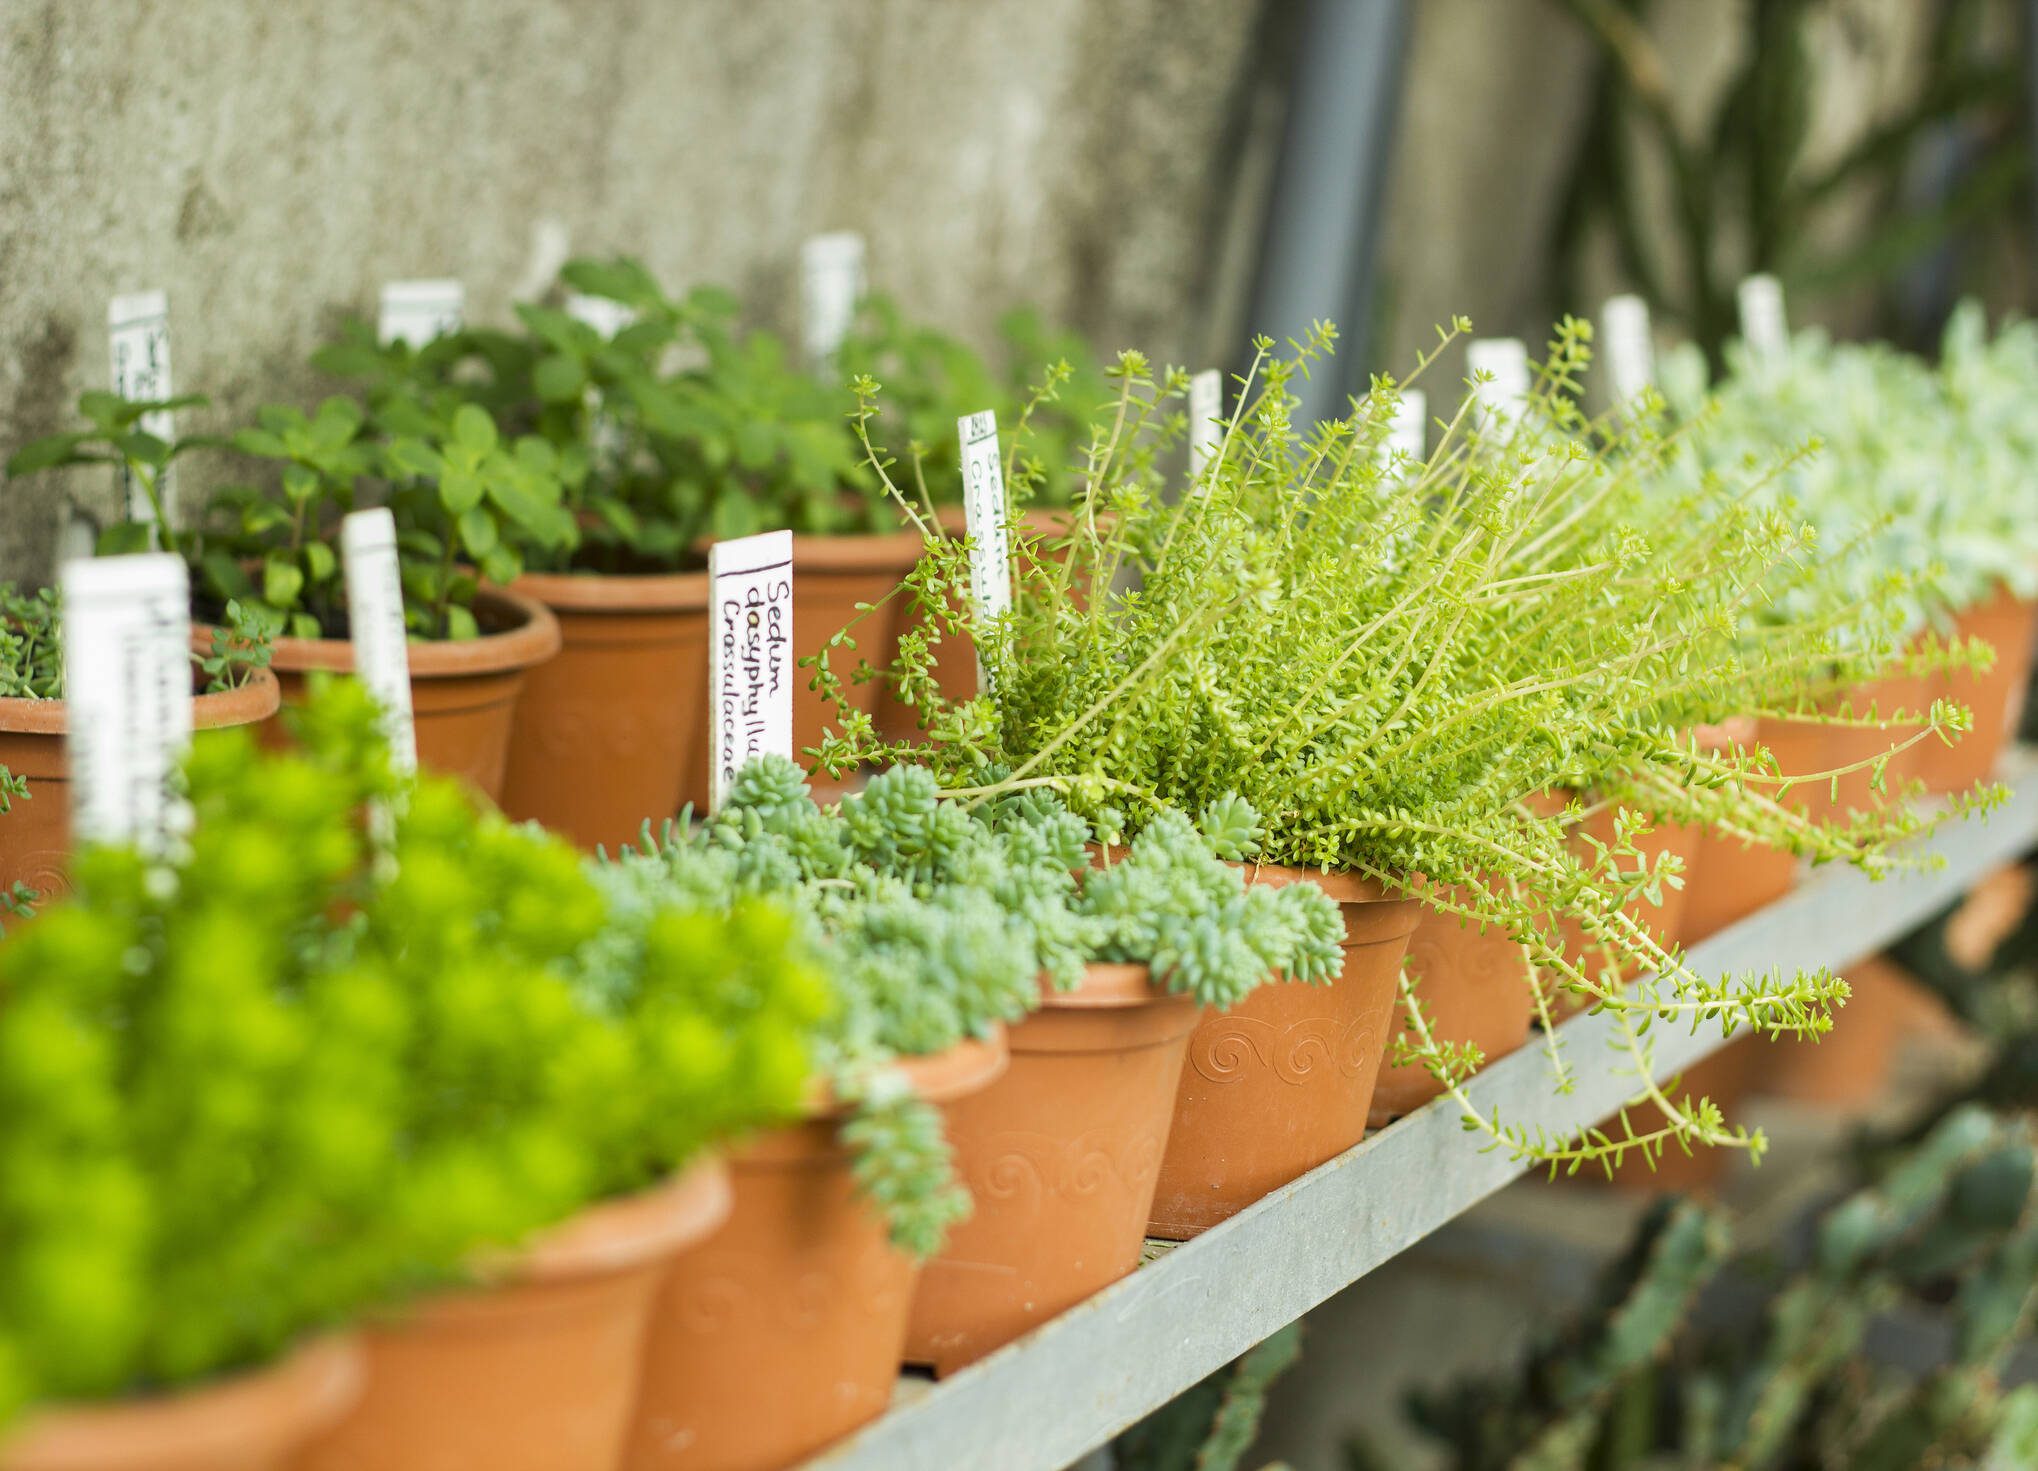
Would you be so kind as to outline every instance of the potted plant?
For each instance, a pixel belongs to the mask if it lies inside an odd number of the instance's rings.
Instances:
[[[994,695],[935,710],[924,749],[886,742],[852,711],[823,763],[921,758],[960,782],[986,758],[1009,767],[1008,783],[1061,790],[1078,813],[1121,812],[1132,831],[1160,804],[1187,808],[1233,790],[1269,815],[1258,879],[1327,871],[1353,947],[1333,996],[1352,1011],[1283,1013],[1304,987],[1264,987],[1192,1043],[1155,1222],[1177,1234],[1202,1227],[1358,1140],[1363,1131],[1417,901],[1461,909],[1527,945],[1538,976],[1616,1014],[1641,1067],[1640,1092],[1666,1109],[1661,1128],[1568,1141],[1543,1138],[1532,1123],[1474,1122],[1511,1152],[1570,1165],[1686,1142],[1760,1147],[1703,1100],[1671,1100],[1646,1076],[1648,1018],[1705,1015],[1768,1032],[1824,1028],[1845,989],[1828,975],[1773,975],[1733,988],[1694,974],[1625,913],[1656,874],[1581,860],[1561,823],[1524,800],[1605,772],[1683,792],[1667,816],[1705,822],[1754,792],[1767,822],[1828,854],[1882,867],[1888,838],[1922,819],[1892,815],[1888,827],[1828,833],[1759,796],[1774,774],[1761,752],[1695,753],[1688,739],[1693,710],[1736,702],[1751,677],[1738,639],[1737,589],[1766,568],[1789,565],[1798,529],[1786,518],[1745,509],[1718,485],[1702,488],[1706,510],[1658,548],[1571,514],[1620,483],[1619,456],[1579,469],[1574,452],[1531,437],[1506,454],[1466,454],[1457,428],[1422,466],[1379,453],[1397,403],[1387,383],[1342,421],[1305,431],[1289,420],[1288,377],[1329,346],[1325,328],[1290,363],[1262,361],[1194,495],[1156,494],[1144,431],[1180,432],[1165,405],[1180,381],[1155,384],[1137,354],[1121,361],[1121,432],[1094,455],[1072,531],[1053,549],[1017,529],[1015,609],[988,624],[960,600],[953,615],[981,649]],[[1456,1096],[1479,1055],[1433,1032],[1411,1004],[1412,1053]],[[1633,960],[1636,979],[1617,981],[1566,960],[1557,915]],[[1765,635],[1779,671],[1813,655],[1845,661],[1831,626],[1807,621]],[[953,590],[968,585],[962,552],[934,545],[922,571]],[[1289,1049],[1314,1036],[1336,1066],[1304,1070]],[[1260,1151],[1212,1144],[1219,1129],[1260,1133]],[[1302,1148],[1287,1147],[1302,1126],[1325,1129]],[[903,668],[900,683],[927,688],[923,669]],[[1117,589],[1120,571],[1137,573],[1137,592]],[[1196,1065],[1205,1041],[1227,1048]]]
[[[55,588],[25,592],[0,584],[0,904],[19,914],[38,897],[63,892],[71,847],[71,814],[60,600]],[[212,630],[203,651],[193,653],[193,728],[203,730],[262,722],[274,715],[280,698],[276,679],[267,669],[269,646],[266,631],[237,603],[226,609],[225,626]]]
[[[177,530],[158,514],[153,534],[192,565],[194,610],[204,626],[218,623],[231,602],[274,630],[271,661],[286,707],[302,703],[310,671],[351,671],[343,575],[333,541],[340,517],[356,507],[365,483],[376,484],[397,514],[420,760],[429,767],[462,775],[488,796],[499,796],[511,715],[525,672],[557,651],[559,633],[548,611],[531,600],[482,585],[482,575],[507,581],[521,566],[520,545],[563,535],[557,467],[542,442],[503,443],[485,411],[426,393],[415,377],[392,371],[368,407],[348,398],[328,398],[311,415],[289,405],[268,405],[229,442],[239,453],[279,467],[275,487],[228,484],[212,493],[198,528]],[[163,466],[197,448],[221,448],[218,440],[191,435],[166,444],[133,427],[154,405],[88,393],[79,403],[90,427],[36,441],[10,460],[10,474],[93,461],[123,464],[152,497]],[[131,550],[153,533],[137,523],[114,528],[102,541],[101,551]],[[392,347],[407,366],[448,350],[436,344],[420,353]],[[209,626],[193,634],[201,648],[210,644]],[[271,741],[284,735],[280,720],[267,727]]]

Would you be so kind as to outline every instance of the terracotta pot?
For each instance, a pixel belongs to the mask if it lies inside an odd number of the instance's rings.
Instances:
[[[1677,1088],[1664,1090],[1676,1103],[1705,1097],[1720,1105],[1730,1122],[1735,1119],[1761,1071],[1770,1066],[1767,1050],[1772,1044],[1766,1039],[1744,1032],[1682,1075]],[[1732,1161],[1744,1157],[1744,1150],[1693,1146],[1689,1153],[1673,1142],[1666,1146],[1653,1168],[1635,1152],[1613,1169],[1611,1183],[1620,1188],[1653,1194],[1678,1192],[1709,1194],[1717,1188]],[[1628,1117],[1636,1134],[1662,1127],[1662,1112],[1652,1102],[1629,1110]],[[1578,1179],[1607,1183],[1605,1172],[1589,1166],[1580,1168]],[[1619,1137],[1618,1117],[1601,1122],[1611,1135]]]
[[[822,1106],[808,1122],[766,1134],[731,1159],[735,1209],[723,1229],[673,1262],[658,1293],[629,1440],[620,1464],[628,1471],[766,1471],[791,1465],[885,1411],[897,1378],[917,1264],[889,1243],[886,1222],[855,1188],[852,1153],[840,1136],[840,1114]],[[948,1105],[991,1084],[1007,1064],[1003,1035],[902,1064],[915,1090],[930,1101]]]
[[[676,1253],[715,1230],[727,1216],[731,1199],[727,1173],[717,1161],[691,1167],[661,1188],[594,1206],[509,1259],[498,1286],[440,1296],[400,1323],[367,1331],[368,1376],[365,1394],[352,1414],[307,1452],[298,1471],[447,1471],[460,1466],[502,1471],[613,1471],[624,1445],[648,1319],[662,1277]]]
[[[562,645],[556,657],[529,670],[515,708],[502,796],[503,808],[512,818],[536,820],[589,849],[635,842],[647,818],[656,827],[688,802],[704,810],[708,795],[708,578],[705,572],[648,576],[526,574],[512,589],[545,604],[558,620]]]
[[[65,701],[0,697],[0,764],[29,783],[29,800],[15,800],[11,811],[0,816],[0,891],[20,882],[46,896],[68,891],[66,872],[71,843],[71,792],[65,740],[68,707]],[[241,687],[229,691],[193,695],[193,726],[200,731],[268,720],[278,709],[279,689],[275,676],[259,669]]]
[[[2038,602],[2016,599],[2007,588],[2000,587],[1986,600],[1966,610],[1955,619],[1954,633],[1963,638],[1978,638],[1994,646],[1996,662],[1987,676],[1958,672],[1945,675],[1938,694],[1968,706],[1974,719],[1971,731],[1949,747],[1934,739],[1921,744],[1914,769],[1929,791],[1940,793],[1964,790],[1989,777],[2005,742],[2015,736],[2033,671],[2034,638],[2038,638]]]
[[[1230,1012],[1207,1014],[1192,1033],[1156,1194],[1149,1234],[1179,1241],[1198,1234],[1361,1141],[1390,1033],[1401,965],[1422,905],[1356,876],[1264,865],[1248,871],[1251,882],[1277,884],[1316,880],[1341,907],[1346,928],[1344,973],[1328,988],[1283,981],[1261,986]]]
[[[1873,768],[1858,769],[1834,780],[1806,784],[1811,813],[1841,817],[1853,812],[1872,812],[1901,799],[1904,787],[1918,778],[1935,740],[1925,740],[1891,757],[1884,765],[1882,791],[1875,790]],[[1824,749],[1818,765],[1807,769],[1835,770],[1874,759],[1897,744],[1916,736],[1923,727],[1921,722],[1908,722],[1888,729],[1825,727]],[[1855,714],[1864,716],[1871,707],[1884,717],[1896,711],[1927,713],[1941,683],[1937,677],[1897,673],[1849,691],[1848,702]]]
[[[304,1444],[345,1412],[361,1389],[361,1354],[352,1338],[335,1336],[312,1341],[269,1367],[165,1396],[34,1412],[0,1450],[0,1471],[287,1471]]]
[[[1535,979],[1527,950],[1506,933],[1425,904],[1407,944],[1406,964],[1433,1031],[1440,1041],[1475,1043],[1488,1063],[1519,1048],[1527,1038],[1535,1011]],[[1415,1110],[1443,1093],[1442,1086],[1420,1062],[1384,1065],[1373,1094],[1368,1119],[1376,1129]],[[1406,1034],[1407,1008],[1396,996],[1389,1045]]]
[[[1921,1001],[1928,1001],[1915,977],[1888,956],[1875,956],[1845,967],[1844,976],[1853,992],[1848,1002],[1835,1013],[1833,1029],[1820,1039],[1780,1038],[1768,1044],[1759,1087],[1764,1094],[1847,1113],[1864,1112],[1885,1098],[1901,1041],[1917,1020]]]
[[[474,612],[486,632],[474,640],[413,641],[409,646],[414,724],[420,765],[432,770],[463,777],[492,801],[501,797],[514,707],[528,671],[556,655],[561,644],[558,622],[544,605],[521,593],[486,587],[477,595]],[[285,707],[301,705],[307,697],[307,678],[312,671],[353,672],[352,643],[343,639],[303,639],[286,637],[275,640],[271,667],[278,673]],[[279,719],[266,724],[263,737],[273,745],[287,745],[288,735]]]
[[[1666,854],[1679,858],[1683,869],[1683,887],[1662,886],[1660,906],[1638,897],[1623,910],[1630,920],[1652,934],[1666,949],[1688,943],[1687,902],[1698,852],[1706,836],[1702,830],[1674,823],[1661,823],[1634,839],[1634,846],[1652,870]],[[1567,914],[1558,919],[1566,960],[1595,979],[1611,965],[1623,980],[1636,978],[1638,966],[1618,961],[1588,937],[1577,917]],[[1608,804],[1597,808],[1573,832],[1572,840],[1582,859],[1592,861],[1593,853],[1588,840],[1612,844],[1618,809]],[[1561,990],[1552,992],[1549,1004],[1553,1018],[1566,1017],[1584,1009],[1587,999]]]
[[[974,1361],[1134,1270],[1139,1261],[1187,1043],[1199,1011],[1194,999],[1154,988],[1144,965],[1098,964],[1074,993],[1043,988],[1041,1010],[1009,1029],[1011,1066],[991,1087],[949,1106],[949,1135],[958,1169],[975,1199],[974,1215],[951,1231],[945,1251],[924,1267],[913,1301],[904,1358],[947,1374]]]
[[[1687,861],[1680,941],[1692,946],[1788,894],[1796,885],[1799,865],[1794,854],[1705,830],[1693,838]],[[1700,743],[1713,746],[1761,744],[1773,752],[1784,774],[1822,769],[1825,746],[1820,727],[1809,723],[1735,717],[1718,726],[1700,728]],[[1830,806],[1822,783],[1792,788],[1783,799],[1812,815],[1823,815]]]
[[[818,653],[832,636],[854,622],[855,647],[832,650],[831,665],[854,707],[895,726],[902,711],[882,680],[859,684],[851,676],[862,661],[883,670],[897,657],[899,639],[910,618],[905,595],[882,602],[917,564],[925,546],[920,532],[910,530],[847,536],[793,536],[795,676],[793,698],[793,741],[796,754],[818,745],[824,729],[840,726],[834,707],[808,686],[814,672],[799,667],[796,661]],[[875,610],[867,615],[858,614],[857,603],[871,603]]]

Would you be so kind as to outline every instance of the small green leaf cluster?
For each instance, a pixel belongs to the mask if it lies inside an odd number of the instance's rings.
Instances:
[[[74,892],[0,945],[0,1410],[160,1390],[267,1360],[299,1336],[464,1276],[484,1251],[506,1248],[591,1201],[647,1184],[724,1136],[795,1113],[807,1087],[809,1037],[830,999],[789,911],[759,900],[723,915],[658,901],[622,908],[567,845],[483,811],[453,782],[393,778],[372,700],[348,681],[319,692],[299,723],[299,751],[258,755],[246,731],[203,732],[185,771],[196,820],[167,864],[117,846],[77,854]]]
[[[0,583],[0,698],[61,700],[65,693],[61,598],[57,589],[45,587],[23,593],[12,583]],[[253,609],[234,604],[227,608],[224,626],[215,629],[206,652],[193,651],[196,688],[211,694],[245,685],[254,670],[269,666],[273,628]]]
[[[179,533],[165,512],[161,478],[175,459],[212,441],[190,435],[167,441],[141,427],[141,421],[151,414],[207,405],[202,395],[185,395],[163,400],[129,400],[107,390],[90,390],[81,395],[78,408],[88,427],[46,436],[18,449],[6,462],[9,477],[86,464],[121,466],[141,489],[153,512],[153,526],[124,522],[103,532],[98,550],[105,555],[150,550],[153,538],[167,551],[180,551]]]

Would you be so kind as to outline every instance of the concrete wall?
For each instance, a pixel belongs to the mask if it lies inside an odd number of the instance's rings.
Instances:
[[[1140,343],[1168,361],[1206,353],[1206,301],[1221,255],[1241,113],[1258,59],[1258,0],[330,0],[6,0],[0,22],[0,447],[67,425],[77,392],[107,382],[105,310],[113,293],[162,287],[170,293],[175,386],[217,400],[188,427],[227,427],[264,399],[314,394],[304,357],[345,315],[370,312],[383,279],[454,274],[468,282],[470,320],[492,320],[546,283],[567,251],[640,253],[669,283],[728,282],[789,326],[797,243],[819,229],[858,228],[870,238],[873,279],[934,319],[981,338],[1003,308],[1028,299],[1112,344]],[[101,515],[113,504],[109,477],[83,474],[7,484],[0,520],[0,576],[46,576],[66,497]]]

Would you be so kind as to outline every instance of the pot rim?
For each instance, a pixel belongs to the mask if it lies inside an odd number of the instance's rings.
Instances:
[[[704,1156],[650,1189],[596,1202],[548,1230],[500,1264],[484,1265],[484,1277],[525,1283],[547,1283],[624,1271],[671,1253],[713,1232],[728,1216],[733,1200],[727,1169],[718,1155]]]
[[[265,667],[251,670],[245,684],[225,691],[193,693],[193,728],[201,730],[256,723],[273,715],[280,706],[280,685],[274,673]],[[64,735],[68,727],[68,699],[36,699],[24,697],[0,697],[0,733]]]
[[[1249,885],[1279,887],[1302,882],[1316,882],[1330,899],[1340,904],[1417,903],[1413,895],[1394,892],[1370,877],[1344,870],[1311,868],[1259,862],[1249,860],[1234,866],[1243,868]]]
[[[328,1333],[300,1342],[259,1367],[152,1396],[53,1406],[31,1412],[17,1432],[0,1447],[0,1471],[145,1471],[182,1452],[197,1454],[247,1445],[256,1429],[285,1445],[295,1438],[294,1426],[313,1432],[336,1420],[358,1396],[366,1375],[358,1341],[349,1333]]]
[[[506,591],[534,599],[552,610],[592,613],[695,612],[707,609],[710,593],[710,578],[705,570],[675,572],[621,573],[526,571]]]
[[[1042,1010],[1088,1010],[1186,1006],[1193,1008],[1198,1004],[1190,993],[1169,991],[1154,981],[1149,965],[1141,963],[1094,961],[1087,963],[1082,981],[1074,991],[1057,991],[1044,976],[1040,988]]]
[[[1003,1074],[1009,1062],[1009,1042],[1004,1024],[996,1024],[987,1038],[967,1038],[940,1052],[916,1056],[892,1058],[881,1066],[902,1072],[913,1093],[929,1103],[941,1104],[977,1091]],[[816,1077],[800,1119],[794,1123],[840,1119],[849,1111],[827,1078]]]
[[[489,605],[517,619],[506,629],[470,640],[420,640],[407,645],[412,679],[451,678],[511,672],[539,665],[557,653],[562,642],[557,620],[545,604],[526,594],[491,585],[482,587],[476,595],[476,606]],[[353,673],[354,665],[350,639],[280,637],[273,641],[271,666],[281,671]],[[210,637],[211,625],[193,623],[193,641]]]

